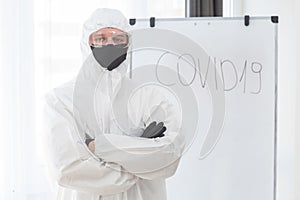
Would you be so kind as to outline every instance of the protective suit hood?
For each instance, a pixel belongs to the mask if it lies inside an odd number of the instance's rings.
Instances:
[[[128,33],[129,29],[128,21],[126,18],[120,11],[114,9],[104,8],[100,8],[95,10],[92,14],[85,22],[83,26],[82,36],[81,43],[80,43],[83,61],[84,62],[92,52],[90,47],[89,44],[89,36],[94,32],[102,28],[109,27],[116,28]],[[121,65],[123,65],[127,66],[128,62],[128,55],[127,58]]]

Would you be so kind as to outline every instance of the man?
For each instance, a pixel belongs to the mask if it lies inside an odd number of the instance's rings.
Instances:
[[[81,44],[84,61],[81,73],[76,80],[55,89],[46,96],[45,119],[45,138],[49,169],[55,181],[57,199],[72,200],[166,200],[166,194],[165,179],[175,174],[184,145],[179,135],[178,116],[169,102],[161,93],[151,86],[142,88],[134,93],[128,102],[125,97],[129,90],[131,82],[125,75],[127,70],[128,58],[127,52],[130,44],[128,20],[118,11],[111,9],[97,9],[85,23],[83,27],[83,37]],[[129,107],[124,111],[129,116],[118,121],[113,114],[114,110],[110,105],[115,101],[118,108],[125,104]],[[93,123],[89,107],[96,109],[97,123]],[[94,94],[92,99],[89,95],[89,90]],[[157,115],[157,110],[163,111]]]

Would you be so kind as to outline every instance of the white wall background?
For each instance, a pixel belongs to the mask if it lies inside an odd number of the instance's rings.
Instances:
[[[296,118],[297,120],[295,134],[296,134],[295,141],[296,152],[295,156],[296,164],[295,166],[296,172],[295,188],[296,192],[296,200],[300,199],[300,126],[299,122],[300,116],[300,78],[298,77],[296,82],[297,88],[297,93],[296,102],[298,102],[296,110]],[[296,65],[297,71],[296,73],[299,77],[300,73],[300,67],[299,69],[300,63],[300,23],[298,20],[296,24],[295,23],[296,29],[296,36],[297,34],[296,41],[296,58],[298,58],[296,61]],[[299,11],[300,7],[300,1],[298,0],[295,4],[295,19],[300,19],[300,15]]]

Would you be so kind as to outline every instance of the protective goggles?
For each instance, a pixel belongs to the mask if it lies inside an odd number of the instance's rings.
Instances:
[[[89,42],[90,46],[97,48],[102,47],[108,45],[114,45],[120,48],[127,48],[129,45],[129,34],[120,30],[113,28],[103,28],[91,34],[89,38]]]

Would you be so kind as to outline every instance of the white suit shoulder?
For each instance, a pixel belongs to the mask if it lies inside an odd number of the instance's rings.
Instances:
[[[59,189],[63,191],[90,193],[91,197],[90,199],[101,196],[120,194],[127,191],[130,188],[136,183],[138,179],[135,175],[125,172],[120,165],[112,163],[104,163],[94,158],[88,153],[87,148],[84,143],[81,143],[77,134],[72,111],[73,106],[72,101],[75,81],[71,81],[50,91],[46,96],[46,105],[44,109],[45,130],[44,131],[44,144],[49,171]]]
[[[55,105],[58,103],[60,103],[67,107],[71,109],[70,105],[71,106],[73,102],[73,94],[75,85],[75,81],[74,79],[72,80],[67,82],[58,87],[55,88],[49,91],[45,96],[45,100],[48,105]]]

